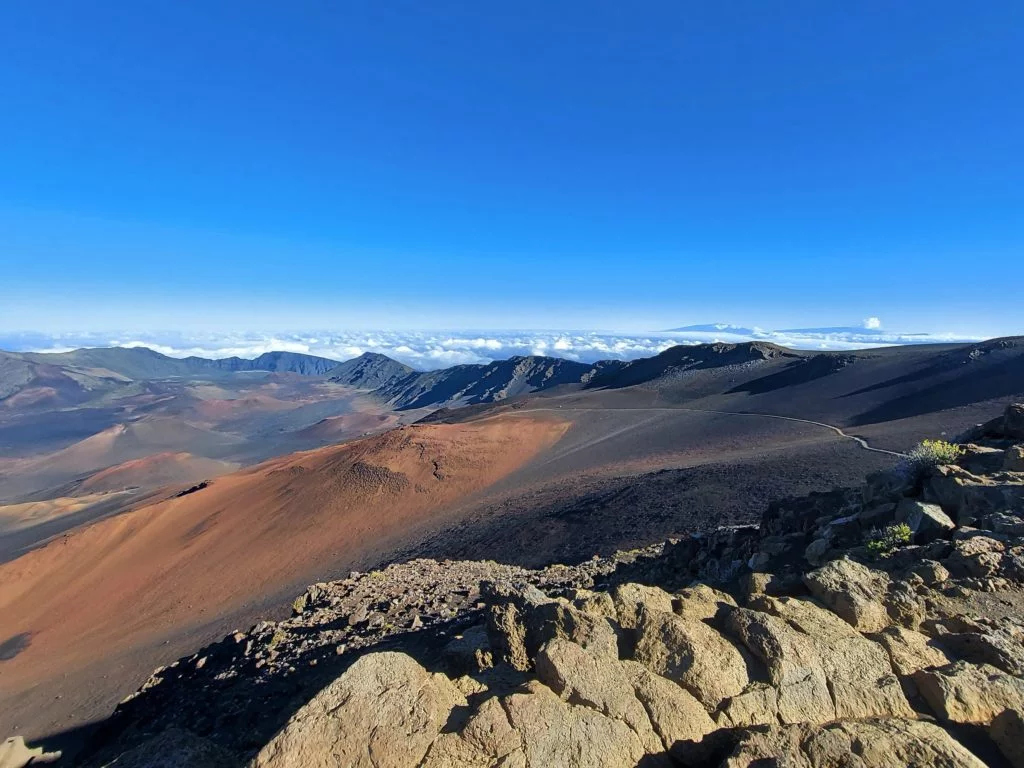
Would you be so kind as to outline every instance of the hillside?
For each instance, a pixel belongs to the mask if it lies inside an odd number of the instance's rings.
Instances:
[[[338,365],[338,361],[305,354],[276,351],[262,354],[252,359],[233,357],[214,359],[197,357],[173,358],[144,347],[126,348],[113,347],[80,349],[62,353],[26,353],[22,355],[25,359],[38,363],[79,368],[101,368],[138,380],[189,376],[197,374],[252,371],[291,372],[306,375],[323,375]]]
[[[148,647],[159,654],[165,640],[185,637],[213,619],[269,600],[336,567],[338,562],[370,562],[420,528],[438,523],[459,501],[492,485],[559,440],[567,426],[554,418],[496,420],[486,424],[405,427],[354,442],[293,454],[210,480],[206,487],[83,526],[0,567],[0,612],[14,622],[5,624],[6,634],[31,636],[31,642],[2,668],[5,692],[24,691],[101,661]],[[127,477],[141,470],[137,465],[124,465],[112,473]],[[102,474],[91,479],[99,485],[105,479]]]
[[[434,371],[418,372],[384,356],[367,353],[341,366],[344,370],[332,372],[332,380],[373,390],[373,394],[397,410],[497,402],[519,395],[545,390],[565,384],[578,384],[588,380],[597,369],[603,369],[615,363],[588,365],[558,358],[537,356],[514,357],[485,364],[460,365]]]
[[[867,768],[1020,766],[1024,703],[1024,404],[968,432],[956,464],[908,463],[873,475],[861,486],[772,502],[756,526],[730,528],[581,563],[530,570],[486,562],[414,561],[312,587],[294,601],[292,617],[237,632],[155,673],[94,736],[82,764],[145,765],[150,759],[273,768],[314,765],[376,765],[441,768],[488,766],[622,766]],[[880,548],[881,527],[904,524],[906,536]]]

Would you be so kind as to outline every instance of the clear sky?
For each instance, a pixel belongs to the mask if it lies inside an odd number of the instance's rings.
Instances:
[[[487,2],[291,2],[143,0],[6,0],[0,7],[0,328],[421,327],[655,329],[714,320],[777,327],[856,324],[873,315],[902,330],[1024,333],[1024,5],[1017,0],[841,3],[818,0],[624,3],[619,0]]]

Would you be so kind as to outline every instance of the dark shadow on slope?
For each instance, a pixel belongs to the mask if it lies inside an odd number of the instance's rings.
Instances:
[[[850,426],[859,426],[899,419],[955,408],[989,400],[1009,399],[1024,395],[1024,354],[998,363],[984,365],[958,377],[938,382],[927,388],[891,400],[855,416],[850,422]]]
[[[820,354],[810,358],[794,361],[780,371],[739,385],[727,392],[727,394],[762,394],[793,386],[798,386],[835,373],[852,364],[859,358],[855,355]]]

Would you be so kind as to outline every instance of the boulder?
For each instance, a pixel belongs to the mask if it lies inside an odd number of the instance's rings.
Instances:
[[[989,578],[998,574],[1002,561],[1002,554],[1006,548],[1003,543],[993,538],[982,535],[976,535],[969,538],[961,539],[954,542],[952,554],[946,559],[945,564],[953,574],[960,577]]]
[[[989,734],[1013,768],[1024,768],[1024,717],[1020,710],[1011,709],[1005,711],[994,719],[990,727]]]
[[[675,614],[684,618],[695,620],[713,620],[723,608],[736,607],[736,601],[728,594],[704,584],[700,584],[680,590],[674,600],[672,609]]]
[[[399,652],[382,652],[362,656],[343,674],[292,715],[285,726],[258,754],[252,763],[253,768],[312,768],[345,765],[354,768],[411,768],[418,765],[448,719],[454,707],[467,705],[465,699],[445,676],[429,673],[411,657]]]
[[[24,768],[30,765],[38,765],[56,762],[61,756],[61,752],[45,752],[42,747],[28,748],[22,736],[15,736],[5,739],[0,745],[0,768]]]
[[[784,619],[758,611],[740,608],[730,613],[725,620],[727,630],[744,644],[767,668],[770,682],[776,690],[778,717],[784,723],[823,722],[836,718],[835,709],[816,643],[806,635],[793,629]]]
[[[1016,445],[1009,448],[1005,453],[1003,466],[1003,470],[1013,472],[1024,473],[1024,445]]]
[[[984,768],[983,763],[941,728],[930,723],[892,718],[833,722],[822,726],[803,724],[744,731],[733,752],[722,764],[722,768],[759,768],[773,766],[784,768],[904,768],[908,766],[940,766],[944,768]]]
[[[589,707],[568,705],[549,689],[537,682],[532,682],[525,691],[502,698],[502,705],[512,729],[520,734],[522,754],[526,757],[523,766],[556,766],[567,768],[591,768],[598,765],[614,768],[634,768],[645,755],[644,748],[635,733],[622,721],[607,717]]]
[[[857,517],[862,529],[883,528],[893,522],[897,504],[893,502],[887,502],[885,503],[872,505],[865,508],[858,512]]]
[[[740,591],[745,600],[751,600],[762,594],[777,596],[793,594],[800,594],[806,592],[806,588],[798,576],[794,574],[778,574],[753,572],[745,575],[740,581]]]
[[[735,646],[718,632],[703,622],[660,611],[649,611],[645,609],[640,613],[634,659],[652,671],[681,685],[702,703],[708,711],[713,711],[725,699],[740,693],[749,682],[747,662]]]
[[[484,625],[475,625],[467,629],[447,643],[442,652],[443,659],[446,671],[453,677],[480,672],[493,666],[493,659],[488,638],[487,630]]]
[[[896,501],[914,487],[913,478],[910,473],[894,469],[877,471],[867,476],[865,484],[862,488],[862,499],[864,506],[868,508]]]
[[[536,659],[536,677],[567,702],[591,708],[607,717],[624,722],[638,738],[646,753],[658,752],[663,748],[660,738],[656,735],[643,705],[636,697],[629,674],[619,661],[599,658],[573,642],[556,638],[542,648]]]
[[[919,670],[949,664],[952,660],[936,641],[921,633],[901,626],[891,626],[872,636],[873,640],[879,644],[888,654],[891,666],[895,673],[901,676],[910,676]]]
[[[795,631],[803,634],[814,648],[817,656],[817,665],[824,674],[838,718],[885,716],[913,717],[913,713],[892,670],[888,654],[877,644],[867,639],[840,618],[811,601],[792,598],[765,598],[758,607],[783,620]],[[810,656],[805,656],[805,664]]]
[[[1000,448],[967,443],[960,446],[961,454],[957,461],[958,465],[977,475],[989,474],[1000,470],[1004,461],[1004,451]]]
[[[978,664],[989,664],[1007,673],[1018,676],[1024,676],[1024,628],[1006,621],[1002,627],[979,627],[978,631],[950,632],[941,636],[942,643],[959,658]]]
[[[910,567],[910,572],[919,576],[927,587],[934,588],[944,583],[950,578],[950,574],[947,568],[937,561],[931,560],[924,560]]]
[[[1007,405],[1004,415],[1002,431],[1004,436],[1011,439],[1015,439],[1024,440],[1024,404],[1020,403]]]
[[[533,667],[533,661],[544,643],[559,637],[571,640],[596,653],[610,658],[618,658],[618,638],[608,618],[579,610],[567,602],[551,599],[532,586],[503,583],[485,583],[480,591],[488,603],[487,632],[494,660],[507,663],[516,669],[526,671]]]
[[[526,758],[522,748],[522,735],[513,728],[498,697],[492,697],[483,701],[477,710],[471,714],[459,732],[443,732],[432,744],[420,768],[485,768],[494,765],[498,757],[505,757],[505,762],[501,764],[510,768],[526,768]]]
[[[1014,537],[1024,537],[1024,518],[1017,514],[1001,513],[995,513],[989,518],[989,523],[992,530],[999,533]]]
[[[819,538],[812,541],[804,550],[804,559],[812,565],[817,566],[825,562],[830,551],[831,547],[829,540],[824,538]]]
[[[915,673],[914,680],[922,696],[934,713],[943,721],[986,725],[1007,709],[1024,709],[1024,680],[1008,675],[989,665],[975,665],[961,660],[952,664],[929,670],[921,670]]]
[[[914,541],[919,544],[923,544],[940,537],[952,531],[956,527],[954,523],[939,505],[927,503],[907,498],[901,501],[897,507],[895,514],[896,521],[907,524],[912,532]]]
[[[617,612],[619,625],[626,629],[635,629],[639,622],[639,617],[642,609],[671,613],[673,609],[674,599],[672,595],[659,588],[635,583],[627,583],[616,586],[612,593],[612,598]]]
[[[641,664],[631,661],[620,662],[630,678],[636,698],[642,703],[664,748],[671,751],[678,742],[697,741],[717,727],[701,704],[687,691],[672,681],[651,672]]]
[[[855,628],[863,632],[878,632],[891,623],[883,600],[889,585],[888,576],[847,558],[832,561],[823,567],[804,575],[804,582],[811,594]]]
[[[911,584],[905,581],[895,581],[890,583],[889,587],[883,599],[883,603],[889,616],[893,623],[912,629],[917,629],[925,619],[925,605]]]
[[[618,622],[618,613],[611,595],[607,592],[599,592],[583,589],[577,589],[572,592],[571,602],[574,607],[588,614],[609,619]]]
[[[775,724],[779,724],[779,708],[778,693],[774,687],[761,683],[753,683],[744,692],[725,701],[716,715],[716,723],[723,728],[733,728]]]
[[[995,513],[1024,509],[1024,481],[1018,473],[1000,473],[990,476],[976,476],[959,467],[937,467],[925,483],[925,498],[938,504],[953,517],[958,525],[972,525]]]

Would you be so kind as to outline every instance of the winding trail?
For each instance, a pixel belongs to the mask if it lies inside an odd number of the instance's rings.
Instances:
[[[558,413],[573,412],[630,411],[651,412],[683,412],[706,413],[731,416],[760,417],[809,424],[830,430],[842,438],[856,442],[861,448],[867,451],[903,458],[906,454],[872,446],[865,439],[858,436],[849,434],[837,426],[823,422],[779,415],[748,412],[737,412],[718,410],[681,407],[641,407],[637,408],[619,407],[594,408],[559,407],[557,408],[534,408],[524,409],[518,412],[530,412],[545,411]]]

